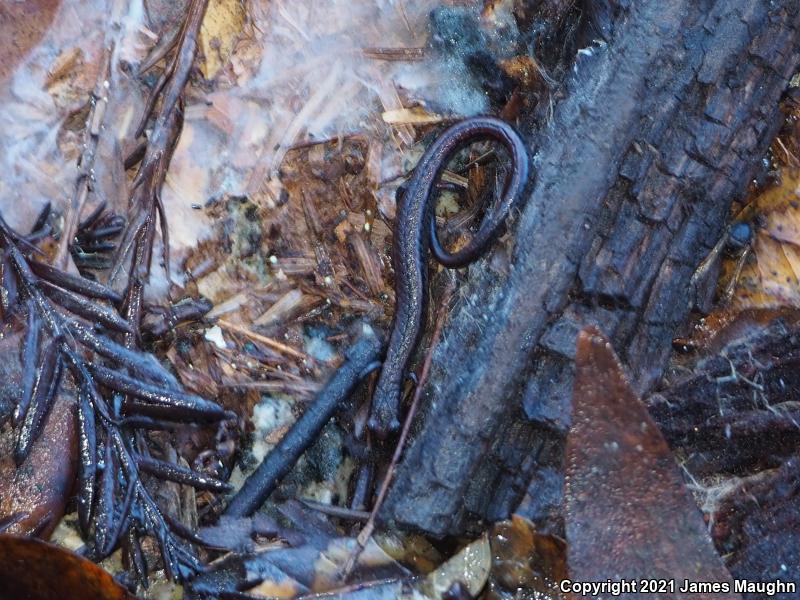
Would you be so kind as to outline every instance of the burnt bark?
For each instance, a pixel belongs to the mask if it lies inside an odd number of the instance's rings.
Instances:
[[[499,269],[501,251],[471,267],[466,285],[435,351],[432,376],[426,388],[427,411],[400,467],[381,514],[382,520],[440,535],[462,533],[478,520],[504,518],[530,489],[526,502],[527,514],[548,529],[559,529],[563,446],[569,420],[576,333],[592,323],[607,334],[627,366],[637,393],[644,394],[659,380],[668,357],[674,331],[690,310],[688,287],[693,272],[722,234],[731,202],[743,195],[781,122],[779,100],[800,61],[800,8],[794,0],[668,0],[602,2],[601,39],[580,51],[550,120],[530,137],[535,181],[512,232],[509,264]]]
[[[695,477],[720,479],[731,475],[740,477],[779,467],[796,453],[800,439],[800,314],[794,312],[748,311],[741,314],[732,327],[737,337],[710,355],[701,359],[688,376],[681,370],[682,376],[646,400],[650,413],[686,470]]]

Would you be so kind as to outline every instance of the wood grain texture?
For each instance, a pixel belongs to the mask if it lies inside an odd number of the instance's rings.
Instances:
[[[592,4],[602,37],[579,53],[551,119],[529,134],[537,180],[513,230],[508,268],[493,269],[498,253],[470,268],[467,284],[436,349],[425,418],[404,460],[381,515],[382,520],[440,535],[462,532],[481,518],[497,519],[507,516],[532,484],[526,514],[547,530],[558,531],[564,436],[568,428],[576,334],[583,326],[595,324],[608,335],[631,371],[633,388],[641,395],[657,381],[667,359],[674,330],[689,312],[689,281],[694,270],[720,237],[731,202],[743,194],[781,121],[778,103],[800,61],[800,8],[795,1],[683,0],[633,2],[622,0]]]

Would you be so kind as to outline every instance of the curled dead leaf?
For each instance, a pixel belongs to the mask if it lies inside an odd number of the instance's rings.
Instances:
[[[0,587],[3,597],[31,600],[82,600],[89,598],[96,600],[134,600],[133,596],[113,579],[111,575],[99,566],[75,553],[40,540],[9,535],[0,535]]]
[[[425,598],[438,599],[444,597],[446,592],[456,586],[464,588],[471,597],[476,597],[486,584],[492,564],[491,549],[488,536],[485,534],[468,545],[430,574],[415,587],[415,593],[400,597],[410,599],[420,597],[416,594],[422,594]]]
[[[555,600],[563,598],[558,586],[567,577],[566,558],[566,547],[564,541],[556,537],[539,533],[529,520],[514,514],[511,520],[503,521],[493,525],[489,538],[492,550],[492,564],[487,593],[487,600],[496,600],[515,597],[521,592],[543,600]]]

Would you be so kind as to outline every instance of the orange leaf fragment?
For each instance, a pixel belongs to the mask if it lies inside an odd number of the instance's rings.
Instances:
[[[578,335],[571,429],[567,438],[566,525],[568,568],[571,580],[588,581],[658,579],[675,580],[674,593],[644,595],[650,598],[737,598],[730,575],[714,548],[697,505],[685,486],[671,450],[644,405],[631,388],[609,342],[597,329],[589,327]],[[718,582],[729,586],[730,593],[679,593],[685,579],[691,582]],[[632,593],[618,597],[640,598],[640,594]]]
[[[114,580],[108,572],[90,561],[70,551],[34,538],[27,538],[0,534],[0,589],[4,598],[16,598],[30,600],[82,600],[90,598],[94,600],[134,600],[134,596]]]

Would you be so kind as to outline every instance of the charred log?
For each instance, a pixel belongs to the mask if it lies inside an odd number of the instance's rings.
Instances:
[[[601,3],[604,12],[591,17],[601,39],[580,51],[550,120],[530,136],[536,178],[528,200],[514,227],[508,265],[499,251],[469,269],[469,284],[454,308],[434,357],[432,376],[426,388],[427,411],[401,466],[381,514],[383,520],[438,535],[461,533],[479,519],[504,517],[516,506],[530,484],[527,515],[549,530],[559,529],[563,444],[568,427],[576,333],[585,325],[597,325],[620,351],[639,394],[649,391],[662,375],[675,329],[690,311],[689,286],[692,273],[722,234],[731,201],[743,194],[780,123],[778,102],[800,60],[800,7],[788,0],[774,2],[673,0],[669,2]]]

